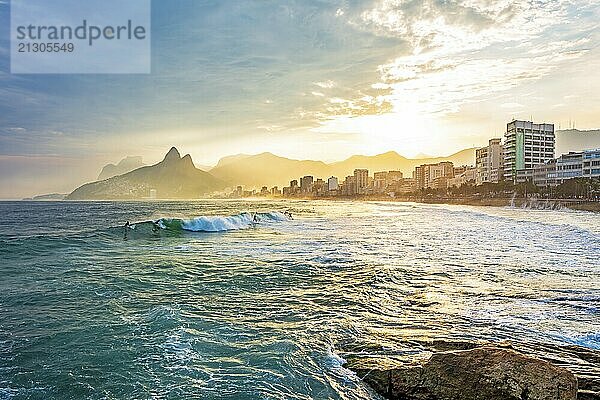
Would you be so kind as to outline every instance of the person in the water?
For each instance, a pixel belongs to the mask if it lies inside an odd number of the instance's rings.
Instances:
[[[130,227],[130,222],[128,221],[127,220],[124,226],[124,239],[126,240],[127,238],[127,234]]]
[[[293,220],[292,213],[289,211],[285,211],[284,214],[288,219]]]
[[[259,218],[257,214],[254,214],[253,221],[254,223],[258,223],[259,222]]]

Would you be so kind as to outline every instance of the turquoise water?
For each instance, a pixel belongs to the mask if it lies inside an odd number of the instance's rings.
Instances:
[[[376,397],[341,363],[353,350],[374,348],[419,353],[419,347],[405,344],[420,340],[505,340],[534,345],[577,345],[600,350],[600,215],[591,213],[397,203],[237,201],[202,201],[192,202],[114,203],[57,203],[0,202],[3,219],[0,229],[0,398],[88,398],[327,399],[369,399]],[[293,220],[282,213],[291,209]]]

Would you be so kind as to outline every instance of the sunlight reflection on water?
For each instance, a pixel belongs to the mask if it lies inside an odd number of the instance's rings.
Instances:
[[[507,340],[532,345],[576,344],[592,348],[599,348],[600,314],[600,215],[591,213],[395,203],[238,201],[200,201],[196,202],[116,203],[1,203],[7,220],[0,228],[0,276],[0,398],[17,394],[35,397],[133,397],[278,398],[294,399],[325,398],[364,399],[372,396],[355,376],[340,365],[340,357],[353,349],[388,349],[419,358],[419,349],[405,343],[420,340]],[[122,223],[166,217],[188,219],[203,216],[232,216],[245,211],[282,212],[291,209],[295,219],[250,224],[247,229],[215,233],[136,229],[124,241]]]

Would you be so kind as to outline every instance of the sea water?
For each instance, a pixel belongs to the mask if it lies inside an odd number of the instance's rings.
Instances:
[[[600,350],[600,215],[586,212],[473,207],[384,202],[273,201],[210,201],[180,202],[0,202],[0,399],[17,398],[45,399],[182,398],[233,399],[370,399],[376,397],[344,364],[344,359],[355,353],[419,351],[418,341],[507,341],[537,348],[572,345]]]

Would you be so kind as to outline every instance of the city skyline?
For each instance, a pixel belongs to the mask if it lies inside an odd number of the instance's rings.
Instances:
[[[525,139],[520,150],[522,161],[529,162],[516,169],[517,177],[510,177],[509,166],[505,172],[506,155],[504,147],[508,141],[514,142],[514,133],[511,133],[511,126],[542,127],[546,126],[553,127],[553,124],[537,124],[530,121],[513,120],[507,124],[507,131],[503,138],[490,138],[488,146],[463,150],[448,156],[433,157],[426,155],[411,159],[392,151],[371,156],[357,155],[336,162],[326,163],[314,160],[296,160],[278,156],[268,152],[254,155],[234,155],[222,158],[216,166],[203,166],[194,162],[190,154],[181,157],[176,147],[172,147],[166,157],[168,159],[173,152],[183,161],[187,160],[189,165],[201,172],[207,171],[211,174],[216,172],[218,177],[225,183],[236,186],[235,169],[238,169],[237,174],[246,180],[258,171],[266,173],[279,162],[313,166],[308,169],[325,167],[340,171],[355,164],[354,171],[365,171],[365,181],[374,182],[368,174],[370,169],[365,167],[373,163],[377,165],[385,164],[387,168],[373,168],[376,182],[378,174],[399,174],[400,180],[405,183],[403,192],[412,187],[412,182],[419,173],[419,161],[421,167],[449,164],[454,173],[448,176],[446,167],[442,168],[443,172],[434,177],[444,179],[432,186],[438,189],[455,186],[459,187],[466,183],[480,185],[487,182],[496,183],[507,179],[516,182],[533,181],[534,170],[539,166],[544,166],[551,161],[555,163],[566,156],[577,154],[581,157],[586,152],[599,152],[598,137],[572,137],[573,141],[564,141],[560,145],[563,151],[558,151],[556,159],[547,157],[553,155],[560,141],[555,139],[555,132],[551,131],[551,148],[545,159],[527,159],[532,156],[530,145],[538,145],[536,137],[527,135],[529,131],[520,129]],[[88,182],[101,181],[133,171],[143,167],[154,166],[162,163],[145,164],[140,156],[127,156],[116,165],[111,163],[104,166],[97,178],[92,179]],[[254,180],[256,184],[238,186],[234,193],[238,193],[236,197],[244,197],[257,193],[257,189],[262,187],[262,196],[268,186],[262,186],[264,182]],[[60,199],[72,191],[70,187],[65,194],[59,196],[59,191],[50,191],[46,193],[36,193],[20,198],[29,199],[36,197],[43,199]],[[412,178],[402,177],[406,172],[407,164],[416,166],[412,173]],[[144,198],[157,199],[157,189],[152,189]],[[290,178],[290,175],[271,188],[268,192],[277,191],[279,184]],[[545,178],[538,176],[535,181],[536,185]],[[348,187],[347,182],[340,181],[340,187],[344,186]],[[416,186],[422,188],[431,187],[421,183]],[[347,190],[347,195],[361,195]],[[594,177],[600,173],[596,170],[590,177]],[[234,167],[233,176],[230,167],[242,163]],[[303,178],[313,178],[311,174]],[[253,190],[241,190],[245,187]],[[384,185],[377,189],[385,189]],[[340,174],[341,179],[346,174]],[[512,152],[514,158],[515,148]],[[365,160],[363,165],[360,160]],[[318,173],[314,176],[322,176]],[[337,178],[335,174],[331,178]]]
[[[9,2],[0,1],[0,20],[4,28],[0,43],[0,74],[3,88],[0,94],[0,179],[3,186],[14,188],[15,195],[26,195],[18,185],[60,178],[72,186],[97,174],[97,168],[128,155],[140,155],[150,162],[159,158],[166,146],[184,147],[203,165],[215,163],[220,157],[237,153],[254,154],[267,151],[294,159],[340,160],[355,154],[376,154],[392,150],[411,158],[423,153],[436,156],[483,145],[489,136],[501,136],[505,121],[514,118],[551,122],[564,128],[600,129],[600,83],[589,79],[600,65],[598,28],[599,10],[591,0],[540,2],[513,0],[501,2],[376,0],[361,2],[245,3],[152,2],[152,73],[148,75],[21,75],[9,74],[8,40]]]
[[[384,196],[394,197],[412,195],[416,196],[423,195],[425,190],[449,191],[466,185],[477,186],[488,184],[500,184],[497,188],[500,192],[510,191],[510,185],[526,185],[531,184],[538,189],[556,187],[576,178],[589,178],[588,185],[593,186],[593,179],[600,178],[600,148],[595,148],[556,154],[556,135],[554,125],[529,121],[512,120],[508,123],[504,138],[490,138],[487,146],[475,149],[473,163],[467,162],[457,165],[447,160],[415,166],[411,177],[405,177],[400,170],[375,170],[371,177],[369,169],[361,167],[354,169],[354,173],[346,176],[344,180],[333,175],[329,178],[316,177],[312,175],[306,175],[300,178],[291,180],[289,185],[284,188],[263,186],[259,192],[252,188],[245,190],[243,185],[239,185],[229,196],[234,198],[258,196],[311,197],[345,197]]]

